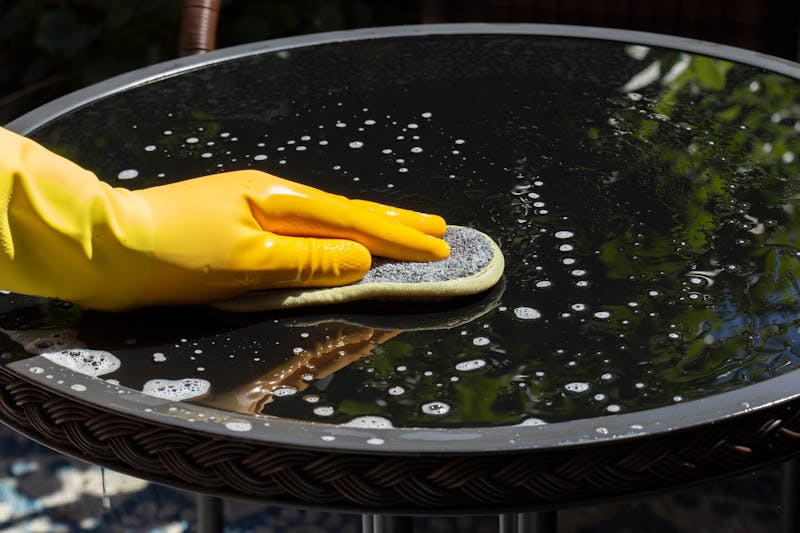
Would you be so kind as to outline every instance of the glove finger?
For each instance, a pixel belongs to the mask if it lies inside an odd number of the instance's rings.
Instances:
[[[353,241],[342,239],[325,239],[288,236],[266,233],[261,233],[249,241],[236,260],[234,270],[239,272],[237,285],[247,289],[313,287],[326,287],[346,285],[361,280],[371,266],[371,255],[363,245]]]
[[[361,243],[374,255],[405,261],[432,261],[444,259],[449,255],[449,246],[442,240],[380,214],[374,213],[345,198],[333,195],[322,194],[314,196],[271,195],[264,200],[265,208],[255,205],[251,205],[253,215],[264,230],[282,235],[344,239]]]
[[[446,228],[446,222],[441,216],[414,211],[360,199],[355,199],[350,201],[373,213],[381,215],[405,225],[416,229],[428,235],[439,237],[444,235]]]

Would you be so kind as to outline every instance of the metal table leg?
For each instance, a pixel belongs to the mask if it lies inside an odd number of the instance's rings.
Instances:
[[[197,494],[196,499],[198,533],[222,533],[224,526],[224,519],[223,500],[219,497]]]
[[[557,533],[557,511],[543,511],[541,512],[536,512],[509,514],[503,514],[499,515],[499,529],[500,533]]]
[[[800,506],[797,499],[798,493],[798,484],[800,481],[800,459],[793,459],[783,463],[782,467],[781,508],[781,529],[782,533],[792,533],[797,531],[800,524]]]
[[[405,516],[386,515],[374,514],[364,514],[362,517],[362,533],[413,533],[413,517]]]

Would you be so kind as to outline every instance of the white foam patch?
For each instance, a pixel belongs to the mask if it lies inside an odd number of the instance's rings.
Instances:
[[[123,180],[133,179],[139,176],[138,170],[132,169],[126,169],[118,172],[118,179]]]
[[[528,418],[516,425],[521,427],[532,426],[542,426],[548,424],[544,420],[537,418]]]
[[[391,421],[383,417],[377,416],[371,416],[361,416],[353,419],[343,424],[345,426],[363,428],[390,428],[394,426]]]
[[[579,394],[588,391],[590,388],[590,384],[585,382],[571,382],[564,386],[565,390],[572,393]]]
[[[61,350],[56,352],[43,352],[41,356],[59,365],[67,368],[81,374],[96,377],[114,372],[120,368],[121,362],[118,358],[109,352],[101,350],[95,350],[79,348]]]
[[[456,364],[455,368],[460,371],[471,371],[476,370],[482,368],[486,365],[486,361],[482,359],[475,359],[473,360],[463,361]]]
[[[167,400],[176,401],[180,401],[198,397],[205,395],[210,390],[210,382],[204,379],[198,378],[186,378],[178,380],[153,379],[146,382],[142,390],[146,394]]]
[[[226,428],[232,431],[242,432],[251,431],[252,427],[251,423],[246,421],[230,421],[225,423]]]
[[[541,317],[541,313],[537,310],[529,307],[522,306],[514,309],[513,311],[516,317],[522,320],[533,320],[537,319]]]

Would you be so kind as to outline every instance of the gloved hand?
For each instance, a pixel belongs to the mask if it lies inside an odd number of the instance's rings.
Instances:
[[[16,292],[59,298],[104,310],[120,310],[149,305],[202,303],[227,298],[253,289],[347,285],[360,279],[370,267],[372,254],[407,261],[429,261],[447,258],[450,249],[442,239],[446,223],[439,217],[338,196],[254,170],[224,173],[136,191],[112,187],[88,171],[25,138],[0,127],[0,288]]]

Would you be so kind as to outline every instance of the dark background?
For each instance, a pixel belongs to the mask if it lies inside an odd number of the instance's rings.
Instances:
[[[255,41],[308,33],[372,26],[440,22],[536,22],[604,26],[674,34],[743,47],[794,60],[798,58],[800,3],[775,0],[520,0],[404,0],[393,2],[378,0],[222,0],[217,48]],[[56,97],[120,73],[176,57],[182,8],[181,0],[0,0],[0,123],[7,122]]]

